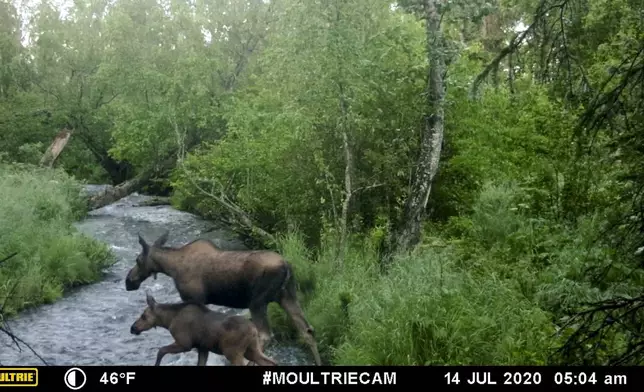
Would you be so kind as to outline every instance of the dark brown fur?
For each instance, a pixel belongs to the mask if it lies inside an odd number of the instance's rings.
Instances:
[[[272,335],[267,316],[268,303],[276,302],[285,310],[312,351],[316,364],[321,365],[313,328],[306,319],[297,299],[296,285],[291,266],[279,254],[269,251],[226,251],[217,249],[212,242],[200,239],[178,248],[173,248],[164,246],[168,236],[167,232],[150,245],[139,235],[142,252],[136,257],[136,264],[127,275],[125,283],[128,291],[137,290],[143,281],[151,275],[162,273],[172,277],[182,300],[205,304],[210,304],[235,308],[248,308],[260,334],[261,347],[270,340]]]
[[[160,327],[168,329],[176,342],[160,348],[157,355],[155,366],[159,366],[163,357],[167,354],[176,354],[197,349],[198,353],[198,366],[205,366],[210,352],[220,355],[224,355],[233,365],[244,365],[244,358],[261,366],[273,366],[278,365],[263,353],[260,347],[259,334],[254,324],[249,320],[241,316],[231,316],[210,310],[204,304],[188,303],[179,303],[167,304],[157,303],[151,295],[147,295],[147,307],[139,318],[132,325],[130,329],[131,333],[137,335],[154,327]]]

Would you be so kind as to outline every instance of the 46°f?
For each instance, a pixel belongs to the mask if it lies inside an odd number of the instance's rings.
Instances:
[[[113,372],[109,374],[109,379],[108,377],[108,373],[104,372],[99,381],[104,384],[110,383],[113,384],[117,384],[119,381],[119,379],[125,379],[125,384],[129,384],[130,380],[134,380],[135,376],[135,372],[119,373]]]
[[[447,381],[447,385],[454,384],[458,385],[460,382],[459,377],[459,373],[453,373],[449,372],[444,375],[444,379],[445,377]]]

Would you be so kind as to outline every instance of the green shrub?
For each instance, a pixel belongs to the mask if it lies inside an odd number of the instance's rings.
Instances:
[[[4,314],[12,314],[26,307],[52,302],[62,296],[65,289],[76,285],[90,283],[100,278],[101,271],[114,261],[108,246],[78,233],[72,223],[85,215],[85,205],[80,196],[81,187],[71,178],[59,170],[36,168],[22,165],[18,166],[1,165],[0,170],[0,258],[14,253],[18,254],[0,266],[0,301],[5,303]]]
[[[466,240],[461,242],[461,254],[477,255],[474,261],[471,257],[461,260],[461,266],[477,269],[480,274],[496,273],[512,282],[517,290],[527,298],[537,301],[543,309],[553,313],[558,317],[573,311],[580,303],[598,300],[608,291],[622,295],[636,295],[644,280],[642,270],[636,269],[600,240],[600,224],[605,221],[594,215],[579,217],[575,223],[564,224],[545,213],[539,214],[531,209],[529,204],[530,194],[516,185],[488,183],[484,186],[479,198],[473,205],[473,213],[467,218],[452,219],[451,227],[467,227],[460,231]],[[462,221],[470,222],[466,226]]]

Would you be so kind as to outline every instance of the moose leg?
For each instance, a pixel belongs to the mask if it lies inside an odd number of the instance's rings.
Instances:
[[[163,357],[167,354],[176,354],[189,351],[191,350],[190,348],[186,348],[182,346],[175,342],[175,343],[165,346],[160,348],[157,355],[157,359],[155,365],[155,366],[159,366]]]
[[[197,366],[204,366],[206,365],[209,354],[208,350],[205,350],[201,349],[199,350],[198,351],[198,362]]]
[[[252,305],[249,309],[251,314],[251,318],[257,329],[258,329],[260,342],[260,350],[272,339],[272,335],[270,327],[268,320],[267,311],[267,304],[261,304],[259,305]]]
[[[308,323],[300,306],[296,299],[292,297],[285,291],[280,300],[280,305],[286,312],[289,315],[295,326],[304,340],[309,346],[313,354],[315,362],[319,366],[321,365],[321,361],[318,350],[316,341],[314,337],[314,328]]]

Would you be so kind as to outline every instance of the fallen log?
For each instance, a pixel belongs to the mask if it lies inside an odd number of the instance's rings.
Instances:
[[[156,206],[167,205],[171,205],[170,197],[166,197],[156,196],[148,200],[144,201],[139,204],[141,206]]]
[[[152,178],[160,172],[171,169],[176,162],[176,157],[173,156],[161,162],[161,164],[148,168],[133,178],[113,187],[108,188],[103,191],[88,198],[88,208],[91,210],[97,209],[117,201],[127,196],[132,193],[136,192],[143,188]]]

